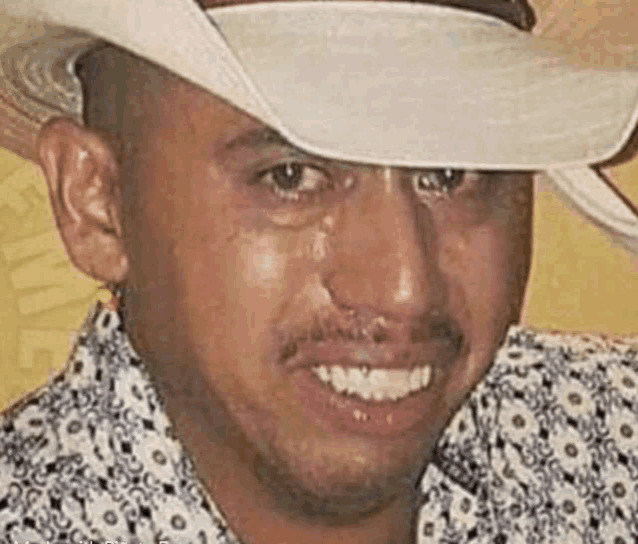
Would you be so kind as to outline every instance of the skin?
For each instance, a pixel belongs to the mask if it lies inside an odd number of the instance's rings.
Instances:
[[[246,542],[409,542],[413,537],[413,488],[446,421],[489,367],[508,326],[519,318],[530,262],[531,173],[466,173],[452,193],[418,188],[418,175],[432,180],[433,171],[342,163],[306,154],[286,143],[257,121],[207,92],[165,73],[161,90],[147,91],[124,131],[135,146],[122,158],[106,135],[62,118],[49,123],[40,134],[39,151],[59,229],[75,266],[98,280],[125,285],[124,306],[128,330],[136,350],[146,360],[163,394],[176,431],[195,461],[201,477],[238,535]],[[343,342],[330,330],[352,327],[352,316],[364,323],[382,323],[380,336],[363,340],[364,345],[431,347],[436,341],[458,345],[458,355],[443,365],[432,359],[433,382],[424,395],[424,410],[418,423],[406,431],[387,437],[330,429],[306,414],[294,377],[281,363],[285,340],[312,333],[320,322],[324,337]],[[298,200],[287,200],[273,190],[273,169],[286,163],[302,169],[305,184]]]

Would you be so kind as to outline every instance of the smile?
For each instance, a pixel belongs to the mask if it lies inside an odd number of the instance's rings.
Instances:
[[[376,368],[371,370],[368,365],[362,365],[355,367],[344,367],[340,365],[320,365],[312,367],[312,372],[324,383],[338,393],[356,396],[367,401],[372,400],[380,402],[389,400],[396,401],[403,399],[414,393],[427,389],[431,382],[432,370],[431,366],[427,364],[410,370],[402,369],[388,369]]]
[[[298,334],[294,337],[281,338],[273,351],[275,364],[291,381],[291,391],[304,418],[308,423],[322,428],[334,436],[355,435],[372,439],[398,437],[414,432],[429,432],[433,425],[441,424],[431,416],[439,411],[441,392],[456,371],[463,368],[471,348],[460,328],[449,320],[432,320],[418,324],[386,324],[376,329],[368,325],[369,319],[362,324],[356,324],[349,327],[324,327],[321,334]]]

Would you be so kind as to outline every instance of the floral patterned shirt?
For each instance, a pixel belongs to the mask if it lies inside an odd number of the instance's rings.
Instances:
[[[417,544],[436,543],[623,543],[638,542],[638,442],[634,436],[638,434],[638,342],[611,341],[604,338],[543,333],[513,326],[488,373],[447,427],[421,480],[415,540]],[[129,343],[120,315],[107,306],[97,305],[81,331],[65,370],[45,386],[6,411],[0,418],[0,544],[110,544],[230,544],[239,542],[196,475],[192,462],[172,432],[170,422],[145,367]]]
[[[438,444],[434,461],[428,466],[420,486],[422,494],[418,525],[418,544],[433,543],[528,543],[596,543],[626,544],[638,542],[638,340],[609,340],[604,337],[545,333],[514,326],[509,332],[492,368],[448,426]]]

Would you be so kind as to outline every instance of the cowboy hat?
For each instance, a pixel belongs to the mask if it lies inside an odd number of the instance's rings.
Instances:
[[[280,132],[289,142],[313,154],[335,159],[396,166],[546,171],[556,186],[584,213],[624,243],[638,252],[638,218],[630,205],[592,166],[617,156],[630,138],[638,117],[638,70],[597,68],[567,61],[555,44],[520,29],[529,27],[526,11],[460,9],[443,5],[395,2],[269,2],[202,9],[194,0],[30,0],[26,1],[0,0],[0,101],[1,145],[34,160],[34,139],[40,126],[53,116],[64,115],[82,120],[82,90],[74,72],[76,59],[104,39],[149,60],[224,99]],[[521,5],[503,0],[494,0],[486,6]]]

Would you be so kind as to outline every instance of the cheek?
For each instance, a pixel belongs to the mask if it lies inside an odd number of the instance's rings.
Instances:
[[[499,240],[494,237],[489,229],[479,228],[469,232],[458,233],[450,232],[440,238],[439,267],[446,279],[448,290],[448,304],[453,313],[463,320],[466,329],[486,328],[491,320],[500,315],[501,303],[504,296],[503,289],[503,277],[506,273],[505,266],[500,254],[501,250]]]
[[[239,250],[237,277],[242,279],[246,288],[266,291],[277,290],[280,286],[286,269],[286,257],[278,247],[278,240],[273,236],[241,237]]]
[[[526,283],[530,256],[531,184],[517,181],[515,186],[502,184],[504,189],[482,205],[481,213],[475,213],[475,209],[462,206],[436,216],[438,239],[438,258],[440,268],[453,284],[456,291],[463,292],[465,312],[470,314],[472,327],[490,328],[493,334],[501,334],[509,323],[518,317]]]
[[[234,315],[235,323],[239,328],[252,336],[252,341],[256,342],[259,336],[265,334],[289,296],[290,285],[288,280],[291,274],[291,254],[294,250],[295,244],[294,237],[269,230],[261,231],[242,229],[239,235],[228,248],[220,261],[224,263],[224,296],[227,315]]]
[[[442,238],[440,257],[440,265],[447,275],[462,283],[468,292],[477,292],[490,285],[489,291],[500,284],[498,280],[504,274],[506,265],[503,253],[503,240],[496,236],[490,228],[481,227],[473,229],[469,232],[458,233],[454,232],[446,234]]]
[[[301,231],[280,230],[265,232],[242,233],[239,240],[237,265],[231,274],[241,278],[247,289],[261,290],[269,293],[287,291],[293,291],[301,284],[304,277],[312,273],[315,267],[327,259],[330,245],[327,234],[319,229],[309,228]]]
[[[446,276],[464,292],[468,311],[473,314],[473,323],[486,322],[488,316],[494,319],[509,320],[511,316],[510,308],[513,301],[520,301],[523,293],[519,293],[521,285],[520,276],[525,273],[527,260],[525,256],[527,248],[516,245],[516,240],[502,229],[491,225],[484,225],[463,233],[449,233],[442,237],[439,263]]]
[[[493,357],[509,325],[518,319],[523,295],[524,281],[522,277],[526,278],[526,266],[525,249],[516,247],[515,239],[507,229],[489,223],[462,233],[449,233],[442,237],[439,265],[447,279],[449,299],[448,304],[453,314],[460,317],[470,345],[470,356],[464,372],[460,372],[451,387],[462,394],[474,385],[491,364]]]
[[[277,323],[295,301],[295,297],[303,292],[303,286],[327,251],[327,243],[320,233],[293,230],[259,226],[255,227],[251,219],[244,216],[233,234],[222,243],[214,238],[214,229],[211,229],[210,240],[201,237],[198,244],[184,249],[187,255],[178,255],[178,261],[182,263],[181,284],[183,305],[181,313],[190,316],[190,327],[196,344],[213,331],[216,338],[215,345],[231,351],[246,350],[249,345],[253,351],[266,351],[272,325]]]
[[[447,308],[458,321],[463,330],[468,351],[467,360],[455,371],[454,378],[444,386],[445,391],[443,396],[451,407],[456,407],[489,367],[496,349],[509,320],[507,316],[509,306],[507,289],[504,279],[507,275],[507,264],[502,254],[502,241],[488,228],[483,227],[462,234],[448,233],[440,238],[439,266],[446,279],[447,293]]]
[[[250,221],[245,220],[236,234],[222,245],[200,247],[198,263],[184,279],[185,296],[180,298],[187,301],[180,311],[184,319],[188,316],[188,345],[193,346],[204,375],[217,391],[224,391],[224,398],[238,410],[255,405],[268,405],[279,397],[282,385],[268,363],[273,347],[273,329],[299,304],[298,297],[303,297],[304,287],[314,268],[313,252],[319,251],[317,237],[305,232],[268,228],[249,228]]]

